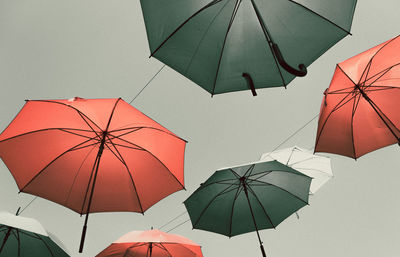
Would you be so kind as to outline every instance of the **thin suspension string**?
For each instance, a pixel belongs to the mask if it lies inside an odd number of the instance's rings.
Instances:
[[[34,202],[32,201],[34,201],[39,197],[35,196],[21,211],[18,213],[20,214]]]
[[[145,85],[137,94],[129,103],[130,105],[144,90],[153,80],[163,69],[166,65],[164,64],[154,75]],[[33,201],[34,201],[38,198],[37,196],[33,198],[20,212],[21,213],[33,203]]]
[[[302,126],[293,133],[290,135],[281,143],[270,152],[272,152],[276,150],[296,135],[302,130],[306,127],[312,122],[320,115],[318,114],[317,114],[313,117]],[[180,214],[160,227],[160,229],[161,229],[177,219],[187,213],[187,211],[184,211],[184,212]],[[189,221],[191,220],[189,219],[188,219],[184,221],[175,226],[167,231],[165,232],[169,232],[183,225]],[[296,215],[298,215],[297,212]]]
[[[129,103],[130,105],[142,92],[153,80],[163,69],[166,65],[164,64],[155,74],[146,84],[138,93]]]

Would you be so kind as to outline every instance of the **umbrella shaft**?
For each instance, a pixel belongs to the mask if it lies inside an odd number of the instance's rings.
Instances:
[[[262,243],[259,233],[255,218],[248,195],[248,191],[245,183],[244,180],[242,183],[246,197],[252,217],[256,231],[257,235],[260,245],[262,248],[263,250]]]
[[[96,157],[95,164],[94,163],[95,168],[92,186],[90,194],[89,199],[88,205],[86,213],[85,221],[82,232],[80,245],[79,250],[81,254],[83,250],[86,233],[88,220],[94,191],[96,180],[100,162],[101,157],[104,149],[106,134],[104,133],[100,144],[98,153]]]

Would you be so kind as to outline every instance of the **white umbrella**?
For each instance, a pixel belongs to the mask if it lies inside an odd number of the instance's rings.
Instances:
[[[23,217],[6,212],[0,212],[0,257],[11,257],[15,256],[22,257],[34,256],[47,257],[67,257],[69,256],[65,249],[58,239],[48,233],[38,221],[31,218]]]
[[[273,152],[265,153],[261,156],[260,161],[265,161],[276,160],[292,168],[313,178],[310,188],[310,194],[313,194],[319,190],[321,186],[325,184],[327,181],[333,177],[331,166],[330,158],[314,154],[312,151],[308,150],[295,146],[292,147],[274,151]]]

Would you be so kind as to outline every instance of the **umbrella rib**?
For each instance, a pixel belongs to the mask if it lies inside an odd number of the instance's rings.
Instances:
[[[17,235],[18,249],[18,255],[16,256],[20,257],[21,247],[20,248],[21,244],[19,232],[18,228],[16,231]]]
[[[65,202],[67,203],[69,200],[70,196],[72,192],[72,189],[74,186],[79,173],[80,173],[82,167],[84,163],[87,159],[91,153],[95,148],[94,146],[87,154],[83,160],[79,168],[78,169],[77,173],[76,173],[73,181],[69,190],[69,192]],[[83,209],[82,207],[81,214]]]
[[[151,129],[159,131],[174,137],[183,141],[187,142],[186,140],[181,138],[174,134],[168,131],[165,131],[161,129],[153,127],[147,127],[144,126],[138,128],[142,129]],[[140,129],[135,129],[137,130],[130,131],[123,134],[117,136],[113,135],[112,136],[116,138],[118,138],[125,135],[138,131]],[[108,131],[111,133],[120,131],[123,129],[118,129],[120,130],[114,130]],[[139,127],[132,127],[133,130],[134,129]],[[132,128],[127,128],[127,129],[131,129]]]
[[[383,46],[376,51],[368,62],[361,76],[360,77],[359,84],[361,81],[361,80],[363,77],[368,67],[368,69],[369,69],[372,62],[375,56],[385,47],[400,36],[400,35],[399,35],[385,43]],[[354,81],[353,83],[355,84]]]
[[[117,146],[118,146],[131,149],[133,150],[137,150],[144,151],[143,148],[137,148],[133,147],[120,144],[116,143],[113,143]]]
[[[193,226],[197,225],[197,224],[200,220],[206,211],[216,198],[223,194],[225,192],[230,188],[235,185],[233,183],[232,185],[227,187],[213,197],[205,207],[202,211],[197,219],[193,225]]]
[[[293,0],[288,0],[288,1],[300,6],[310,12],[318,16],[328,22],[337,27],[345,32],[350,35],[352,35],[351,32],[348,31],[342,27],[333,22],[327,18],[318,13],[303,5]]]
[[[109,131],[108,130],[109,127],[113,116],[117,105],[121,99],[122,98],[119,98],[116,100],[111,113],[106,127],[105,131]]]
[[[46,242],[42,239],[40,235],[34,234],[35,235],[36,235],[39,240],[43,242],[43,243],[46,247],[50,253],[52,257],[55,257],[52,251],[51,250],[51,249]]]
[[[169,172],[176,180],[182,187],[182,188],[186,188],[184,186],[178,179],[170,170],[161,160],[148,150],[144,148],[142,148],[142,147],[127,140],[120,138],[119,139],[127,143],[135,146],[139,148],[141,148],[152,156],[169,171]]]
[[[265,209],[258,197],[251,187],[248,187],[249,190],[252,195],[254,196],[258,203],[261,207],[265,215],[270,223],[273,227],[275,230],[276,228],[277,227],[273,224],[272,220]]]
[[[50,162],[43,168],[30,180],[20,189],[20,192],[23,192],[24,189],[45,170],[53,163],[58,159],[67,153],[73,150],[74,150],[74,148],[78,147],[83,144],[89,142],[89,141],[94,139],[95,137],[94,138],[87,140],[76,145],[70,148],[59,155],[54,159]]]
[[[365,87],[368,88],[371,86],[386,74],[394,67],[398,65],[400,65],[400,63],[398,63],[389,67],[384,70],[381,71],[365,80],[364,83],[365,83],[374,77],[378,76],[378,78],[376,79],[367,86]]]
[[[138,201],[141,211],[141,213],[144,213],[144,211],[139,195],[133,178],[129,168],[125,161],[123,157],[120,153],[117,148],[111,140],[110,141],[111,143],[120,157],[122,161],[121,161],[122,163],[125,167],[128,174],[130,178],[134,189],[136,194],[136,199],[137,197]]]
[[[204,6],[192,15],[177,27],[159,46],[151,53],[150,57],[154,56],[157,51],[177,32],[188,22],[198,14],[205,10],[206,9],[222,1],[223,0],[214,0]]]
[[[337,104],[328,115],[323,123],[321,127],[320,133],[317,136],[316,142],[315,145],[318,145],[319,140],[322,134],[326,124],[327,124],[327,122],[333,113],[341,107],[346,104],[353,99],[351,98],[344,103],[343,103],[345,100],[351,93],[349,93],[341,100]]]
[[[276,187],[277,188],[280,190],[281,190],[293,196],[307,205],[308,205],[308,202],[305,201],[298,196],[285,189],[284,189],[281,187],[274,184],[272,184],[262,181],[258,180],[254,180],[254,181],[264,184]]]
[[[232,14],[227,29],[225,33],[224,41],[223,42],[221,51],[219,57],[217,68],[214,80],[213,90],[212,90],[211,94],[214,95],[217,80],[219,72],[223,54],[225,47],[226,42],[228,35],[229,32],[235,18],[237,11],[239,8],[242,0],[236,0],[235,6],[234,6]]]
[[[389,130],[399,143],[400,143],[400,139],[392,129],[387,122],[382,116],[382,115],[392,124],[395,129],[399,130],[394,124],[380,109],[372,100],[372,99],[369,98],[365,100],[371,105],[371,106],[377,114],[379,117],[384,123]],[[347,77],[351,80],[347,74],[338,66]],[[364,91],[359,90],[362,92]],[[365,98],[364,95],[363,97]]]
[[[240,186],[239,185],[233,201],[231,209],[230,221],[229,236],[233,235],[232,234],[232,224],[234,209],[235,203],[238,197],[241,192],[242,187]]]
[[[68,133],[72,133],[70,132],[65,131],[66,129],[69,130],[76,130],[78,131],[93,132],[89,130],[84,130],[68,128],[45,128],[47,129],[42,129],[31,131],[17,135],[10,137],[0,141],[0,143],[4,142],[8,140],[14,139],[18,137],[27,135],[39,132],[42,132],[52,130],[59,130]],[[82,135],[76,134],[83,137],[87,137]]]
[[[355,112],[358,106],[358,104],[360,100],[360,96],[358,97],[354,97],[353,105],[352,109],[351,122],[351,134],[353,150],[353,155],[356,156],[357,156],[356,154],[354,138],[354,120]]]
[[[215,20],[220,14],[222,11],[230,1],[231,0],[228,0],[218,12],[214,17],[208,26],[202,37],[197,45],[196,49],[193,54],[189,63],[186,68],[185,72],[186,74],[193,61],[199,49],[202,42],[209,30],[213,24]]]
[[[250,165],[250,166],[244,174],[243,177],[248,176],[252,176],[250,175],[253,170],[254,170],[255,166],[255,164],[254,164]]]
[[[135,248],[135,247],[139,247],[148,244],[146,243],[139,244],[141,243],[137,244],[135,244],[127,248],[124,253],[122,257],[126,257],[127,253],[128,255],[129,250]]]
[[[70,105],[63,103],[55,101],[43,100],[26,100],[29,101],[43,102],[57,104],[63,105],[72,109],[73,109],[78,112],[78,113],[88,126],[96,133],[96,132],[88,123],[85,119],[85,118],[89,120],[92,123],[100,130],[102,129],[93,121],[87,116],[78,109]]]
[[[263,31],[263,33],[267,41],[269,48],[274,59],[275,64],[279,72],[284,87],[286,88],[287,85],[285,81],[282,73],[281,68],[275,55],[275,51],[273,49],[271,45],[273,42],[272,43],[272,38],[265,23],[262,18],[261,14],[260,14],[256,5],[254,1],[252,0],[251,1],[252,5],[255,12],[258,20]]]
[[[163,250],[171,257],[173,257],[171,253],[169,251],[163,244],[164,243],[159,242],[161,243],[156,243],[153,245]]]

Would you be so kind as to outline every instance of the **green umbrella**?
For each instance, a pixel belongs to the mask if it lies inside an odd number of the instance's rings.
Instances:
[[[141,0],[142,8],[151,54],[158,59],[190,79],[212,94],[216,94],[251,89],[255,96],[255,88],[260,88],[286,86],[296,76],[306,76],[306,68],[333,45],[350,33],[353,16],[357,0],[210,0]]]
[[[0,257],[30,257],[34,256],[47,257],[68,257],[69,255],[58,245],[53,240],[58,240],[53,236],[50,237],[48,233],[39,222],[33,219],[14,215],[6,212],[0,212]]]
[[[263,229],[274,228],[284,220],[299,209],[308,204],[309,190],[312,178],[289,167],[276,161],[249,164],[242,166],[222,169],[217,171],[190,196],[184,203],[187,209],[194,228],[210,231],[225,235],[230,237],[249,232],[256,231],[262,252],[264,257],[266,256],[258,230]]]

